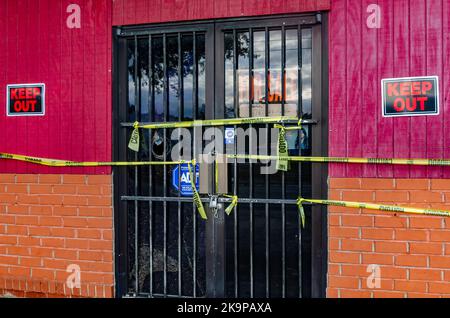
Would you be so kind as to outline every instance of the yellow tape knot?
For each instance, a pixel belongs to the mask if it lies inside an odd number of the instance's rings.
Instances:
[[[297,200],[297,204],[299,212],[300,217],[301,219],[302,227],[305,228],[306,220],[305,214],[303,206],[303,203],[307,201],[306,200],[300,197]]]
[[[224,197],[231,198],[232,200],[231,204],[225,209],[225,213],[229,216],[235,207],[237,206],[238,202],[238,196],[232,195],[224,195]]]

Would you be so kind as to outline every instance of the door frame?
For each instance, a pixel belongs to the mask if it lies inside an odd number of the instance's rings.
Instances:
[[[317,127],[313,126],[313,156],[328,156],[328,77],[328,14],[324,12],[310,14],[276,15],[262,17],[217,19],[213,20],[181,22],[120,27],[113,27],[112,72],[112,89],[113,161],[126,161],[126,155],[120,142],[126,139],[126,129],[120,129],[121,119],[126,118],[126,107],[119,108],[126,100],[126,94],[120,84],[120,80],[127,71],[126,63],[119,62],[127,56],[123,56],[125,39],[126,36],[139,36],[169,32],[198,31],[205,31],[212,35],[206,45],[206,56],[213,56],[213,61],[206,74],[206,102],[215,105],[205,109],[205,115],[208,120],[221,115],[217,105],[223,97],[223,90],[219,89],[220,81],[216,82],[216,72],[220,72],[221,62],[217,57],[215,50],[224,46],[216,42],[217,32],[222,32],[215,24],[225,27],[238,23],[241,29],[259,22],[263,21],[265,26],[280,26],[280,20],[290,21],[295,19],[296,23],[304,23],[311,24],[312,19],[316,22],[312,28],[313,32],[313,47],[312,100],[312,107],[316,111],[315,118],[322,124]],[[127,294],[128,279],[127,240],[127,219],[122,211],[127,211],[127,201],[121,200],[121,188],[127,183],[126,176],[126,167],[113,167],[114,220],[114,246],[115,296],[119,298]],[[312,256],[311,265],[312,297],[319,298],[326,296],[328,254],[327,245],[327,207],[315,204],[312,208]],[[206,249],[206,271],[207,295],[211,297],[223,297],[225,293],[225,253],[217,253],[213,251],[225,249],[223,218],[209,218],[206,227],[206,241],[213,245]],[[322,198],[327,196],[328,164],[312,164],[312,179],[321,181],[313,183],[312,193],[314,198]],[[208,82],[208,78],[215,79]]]

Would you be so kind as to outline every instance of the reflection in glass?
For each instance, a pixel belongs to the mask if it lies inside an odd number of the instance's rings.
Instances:
[[[302,108],[303,114],[303,118],[308,119],[312,118],[312,33],[311,29],[303,29],[302,32],[302,101],[303,105]]]
[[[163,37],[152,38],[152,63],[153,79],[154,105],[154,119],[156,122],[160,122],[164,121],[164,70],[163,47]]]
[[[299,112],[298,93],[299,62],[298,51],[298,33],[297,29],[289,29],[285,31],[286,36],[286,53],[285,76],[284,85],[285,83],[285,116],[297,116]],[[298,155],[300,146],[299,137],[299,131],[289,131],[286,135],[286,139],[288,143],[288,148],[291,155]]]
[[[234,109],[234,48],[233,33],[226,33],[224,36],[225,52],[224,57],[225,55],[225,118],[234,118],[236,115]]]
[[[127,42],[127,49],[128,71],[128,99],[127,97],[128,103],[128,121],[132,122],[137,120],[136,115],[136,82],[135,65],[136,61],[135,50],[135,40],[130,38]]]
[[[150,120],[149,115],[149,101],[150,103],[149,94],[150,81],[149,76],[149,50],[148,46],[150,41],[146,38],[147,39],[139,39],[138,45],[139,67],[138,75],[140,84],[140,121],[147,122]]]
[[[183,35],[181,40],[182,44],[182,52],[183,86],[183,107],[184,105],[183,114],[183,120],[193,120],[193,35]]]
[[[178,63],[179,59],[178,52],[178,38],[174,36],[169,36],[171,37],[167,37],[167,69],[169,97],[169,121],[178,121],[179,117],[179,88]]]
[[[243,32],[237,34],[237,53],[238,57],[237,64],[237,83],[239,90],[238,98],[239,110],[239,117],[249,117],[249,40],[249,32]]]
[[[299,68],[298,57],[298,37],[297,30],[296,29],[292,30],[286,30],[286,66],[285,70],[286,74],[286,78],[285,82],[286,86],[286,112],[287,114],[289,109],[292,108],[293,116],[297,115],[298,93],[298,72]],[[295,104],[291,108],[289,105],[289,104]]]
[[[206,61],[205,38],[205,34],[200,34],[202,35],[197,35],[196,40],[197,67],[198,76],[197,78],[198,90],[197,94],[198,100],[198,119],[205,119],[206,95]]]
[[[268,87],[268,95],[269,111],[268,109],[269,116],[280,116],[282,113],[281,105],[282,99],[282,72],[281,68],[282,64],[282,55],[281,30],[273,30],[269,32],[269,38],[270,40],[269,44],[270,58],[269,62]]]
[[[253,37],[253,86],[252,90],[253,94],[252,99],[252,117],[261,117],[266,116],[265,98],[266,92],[266,73],[265,62],[266,58],[265,49],[266,44],[264,31],[260,31],[258,32],[254,32]]]

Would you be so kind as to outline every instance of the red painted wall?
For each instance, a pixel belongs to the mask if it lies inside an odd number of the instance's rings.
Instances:
[[[107,0],[1,0],[0,5],[0,91],[0,152],[7,152],[72,160],[89,160],[108,161],[111,157],[111,15],[112,2]],[[46,84],[46,115],[41,117],[6,118],[6,85],[17,83],[38,83],[42,82]],[[110,168],[63,168],[53,169],[9,161],[0,161],[0,172],[31,173],[109,173]],[[66,25],[66,20],[69,15],[66,11],[67,6],[72,3],[80,4],[81,10],[81,29],[69,29]]]
[[[45,82],[47,86],[47,116],[38,118],[6,118],[4,103],[0,104],[1,151],[74,160],[93,160],[102,161],[111,159],[111,25],[117,25],[301,12],[331,9],[329,31],[330,53],[330,155],[338,156],[450,158],[450,128],[447,120],[450,76],[445,70],[450,66],[450,44],[449,2],[437,0],[378,0],[382,13],[381,29],[369,29],[366,25],[367,14],[366,8],[373,0],[317,0],[313,1],[273,0],[184,0],[79,0],[75,1],[45,0],[2,0],[0,6],[0,31],[3,35],[0,39],[0,99],[5,101],[6,83]],[[420,76],[418,75],[436,75],[440,76],[441,116],[383,119],[380,114],[380,79],[389,77]],[[435,167],[400,167],[331,165],[330,174],[334,177],[395,177],[429,178],[450,177],[450,169]],[[110,169],[81,168],[53,169],[26,164],[1,161],[0,172],[21,172],[108,173]],[[66,6],[72,2],[82,6],[82,28],[71,30],[66,27]]]
[[[450,111],[450,76],[448,72],[450,60],[450,2],[438,0],[333,0],[330,18],[329,38],[330,44],[330,155],[335,156],[427,158],[450,158],[450,127],[449,123]],[[440,80],[440,98],[441,114],[437,116],[387,119],[381,117],[381,79],[393,77],[422,76],[425,75],[438,75]],[[333,177],[346,177],[446,178],[450,177],[450,167],[404,167],[356,165],[332,165],[330,172]],[[369,29],[366,25],[366,20],[369,15],[366,10],[370,3],[378,3],[381,8],[381,29]]]
[[[157,23],[171,21],[196,20],[217,18],[279,14],[316,11],[329,9],[330,5],[330,0],[115,0],[113,6],[113,25],[121,25],[151,23]]]

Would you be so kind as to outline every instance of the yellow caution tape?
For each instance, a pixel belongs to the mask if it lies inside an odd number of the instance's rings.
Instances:
[[[0,153],[0,159],[8,159],[32,163],[45,166],[58,167],[88,167],[111,166],[139,166],[162,165],[173,165],[188,164],[189,170],[191,174],[191,183],[193,187],[194,191],[194,201],[200,214],[203,219],[207,219],[205,211],[200,197],[198,193],[196,188],[195,183],[191,169],[191,165],[194,164],[195,166],[195,161],[166,161],[130,162],[77,162],[60,160],[43,158],[34,157],[12,154],[4,153]]]
[[[302,226],[304,228],[305,228],[306,220],[305,214],[304,210],[303,205],[302,203],[306,201],[304,200],[306,199],[298,198],[297,203],[298,208],[301,220]]]
[[[197,190],[195,181],[196,176],[194,176],[193,170],[192,166],[196,168],[196,164],[195,160],[189,163],[188,162],[188,167],[190,178],[191,185],[193,190],[193,199],[196,205],[198,211],[202,219],[207,220],[207,216],[200,196]]]
[[[297,126],[285,127],[284,125],[276,124],[275,123],[274,128],[281,129],[283,129],[287,131],[297,130],[301,130],[303,128],[302,126],[303,120],[301,117],[298,121]]]
[[[298,121],[298,117],[284,116],[280,116],[276,117],[263,117],[241,118],[220,119],[206,120],[199,120],[179,122],[162,123],[146,124],[140,124],[139,122],[135,122],[133,126],[134,128],[130,139],[129,148],[137,152],[139,151],[139,128],[144,129],[170,129],[181,128],[204,127],[209,127],[233,125],[260,124],[266,124],[281,123],[289,121]],[[137,146],[135,145],[137,140]]]
[[[230,195],[223,195],[224,197],[231,198],[232,200],[231,204],[225,209],[225,213],[228,215],[230,215],[234,208],[237,206],[238,202],[238,196]]]
[[[375,210],[399,213],[413,214],[446,217],[450,217],[450,211],[428,209],[412,208],[396,206],[383,205],[367,203],[352,202],[344,201],[324,200],[320,200],[306,199],[299,197],[297,202],[299,209],[303,215],[304,218],[304,212],[302,204],[305,202],[316,204],[336,206],[363,209]]]
[[[135,123],[133,132],[132,133],[129,143],[128,148],[136,152],[139,152],[140,142],[140,137],[138,127],[139,126]]]
[[[433,166],[450,166],[450,159],[407,159],[385,158],[359,158],[337,157],[312,157],[292,156],[284,157],[281,159],[296,162],[306,162],[329,163],[338,163],[361,164],[376,164],[399,165]],[[227,158],[232,159],[259,160],[267,161],[270,160],[279,160],[279,156],[257,155],[241,155],[227,155]]]
[[[279,129],[277,153],[278,154],[278,158],[276,167],[278,171],[288,171],[289,169],[289,160],[285,159],[288,157],[288,144],[286,140],[286,131],[295,130],[301,130],[302,128],[302,119],[299,119],[298,124],[298,126],[290,127],[286,127],[283,125],[276,124],[274,127]]]
[[[176,165],[188,163],[191,161],[152,161],[130,162],[80,162],[60,160],[27,156],[5,153],[0,153],[0,159],[9,159],[18,161],[27,162],[40,165],[54,167],[89,167],[112,166],[139,166],[162,165]]]
[[[218,126],[235,125],[258,124],[267,124],[280,123],[290,121],[298,121],[298,117],[286,116],[279,116],[275,117],[262,117],[240,118],[220,119],[187,121],[181,122],[161,123],[157,123],[145,125],[143,124],[135,123],[135,127],[145,129],[162,129],[179,128],[202,127],[208,126],[211,127]]]
[[[278,171],[288,171],[289,169],[289,162],[286,158],[288,157],[288,145],[285,137],[286,135],[286,131],[284,126],[280,126],[280,130],[278,136],[278,145],[277,150],[278,158],[277,162],[276,167]]]
[[[138,166],[161,165],[178,165],[187,163],[194,194],[194,201],[202,218],[206,220],[207,216],[205,211],[199,194],[196,188],[194,175],[192,169],[192,165],[196,165],[195,160],[191,161],[153,161],[131,162],[78,162],[27,156],[7,153],[0,153],[0,159],[8,159],[25,162],[46,166],[57,167],[88,167],[111,166]],[[450,159],[410,159],[356,158],[334,157],[301,157],[287,156],[282,159],[287,161],[308,162],[333,163],[381,164],[402,165],[434,166],[450,166]],[[450,217],[450,211],[445,211],[428,209],[410,208],[353,202],[325,200],[315,200],[299,198],[297,202],[303,225],[305,224],[305,216],[302,202],[308,202],[318,204],[378,210],[393,212],[418,214]],[[262,160],[279,160],[280,156],[246,155],[227,155],[228,158],[239,159]],[[231,198],[232,202],[226,210],[226,214],[230,214],[238,202],[237,196],[231,196],[225,195],[225,197]]]

